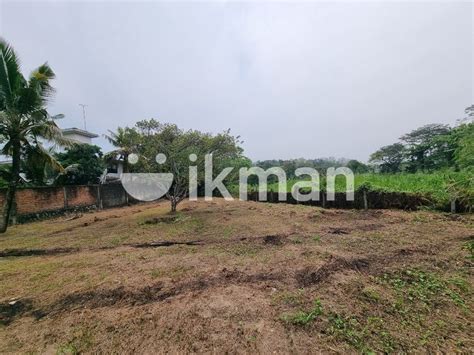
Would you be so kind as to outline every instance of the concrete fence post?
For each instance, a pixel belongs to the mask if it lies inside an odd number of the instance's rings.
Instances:
[[[99,185],[101,184],[97,185],[97,206],[99,210],[102,210],[103,208],[102,202],[101,189],[101,185]]]
[[[454,198],[451,202],[451,206],[450,204],[451,209],[451,213],[456,213],[456,201]]]
[[[67,191],[66,186],[63,186],[63,190],[64,202],[64,208],[67,209],[68,207],[68,202]]]
[[[364,210],[368,210],[368,201],[367,194],[366,190],[363,190],[363,196]]]

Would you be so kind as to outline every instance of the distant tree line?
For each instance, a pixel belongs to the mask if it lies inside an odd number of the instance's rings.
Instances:
[[[369,162],[373,163],[381,173],[391,173],[406,172],[410,173],[421,172],[431,172],[444,169],[464,170],[474,168],[474,104],[465,110],[467,117],[459,122],[459,124],[453,127],[443,124],[428,124],[402,136],[398,142],[382,147],[371,155]]]
[[[300,167],[307,167],[316,168],[322,175],[330,167],[337,167],[344,166],[348,167],[355,173],[410,173],[423,172],[427,173],[447,169],[458,171],[474,168],[474,104],[465,110],[467,117],[462,120],[454,127],[444,124],[428,124],[414,130],[402,136],[398,142],[382,147],[371,155],[368,164],[354,159],[335,158],[273,160],[258,161],[253,164],[265,169],[276,166],[282,167],[289,179],[295,178],[294,171]],[[268,181],[273,182],[277,178],[270,176]],[[255,179],[250,179],[250,183],[256,183]]]

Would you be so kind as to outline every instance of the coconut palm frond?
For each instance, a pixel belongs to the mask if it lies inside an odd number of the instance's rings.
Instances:
[[[34,147],[34,150],[35,154],[39,160],[54,170],[61,172],[65,171],[64,170],[63,166],[56,160],[53,154],[53,148],[46,149],[41,143],[37,143]]]
[[[55,89],[50,85],[50,80],[54,79],[55,75],[53,71],[46,62],[39,67],[32,72],[29,79],[28,86],[35,92],[37,96],[41,101],[43,105],[47,103],[55,93]]]
[[[107,141],[114,146],[117,147],[119,143],[119,137],[118,135],[121,129],[120,127],[117,129],[118,133],[118,134],[110,130],[108,130],[109,134],[103,134],[103,137],[106,138]]]
[[[68,138],[63,135],[61,129],[56,125],[54,121],[50,120],[45,122],[39,123],[32,126],[28,127],[29,132],[36,137],[40,137],[51,142],[56,149],[57,146],[68,147],[72,146],[75,142]]]
[[[0,38],[0,110],[3,110],[7,105],[9,106],[12,104],[15,92],[24,80],[20,70],[20,61],[12,47],[2,38]]]
[[[2,155],[11,156],[12,141],[8,140],[4,145],[1,150]]]

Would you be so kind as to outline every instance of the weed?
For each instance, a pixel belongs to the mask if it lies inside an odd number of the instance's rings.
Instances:
[[[376,302],[380,301],[380,297],[381,298],[379,294],[375,289],[370,287],[367,287],[362,290],[362,298],[370,302]]]
[[[244,245],[240,245],[230,250],[231,253],[237,256],[249,257],[253,257],[257,255],[259,251],[259,249],[255,247],[251,246]]]
[[[451,284],[458,288],[461,292],[465,293],[469,293],[470,291],[470,284],[462,277],[457,276],[452,278],[451,278],[447,281]]]
[[[292,239],[292,243],[295,244],[302,244],[303,242],[301,238],[299,237],[295,237],[297,238]]]
[[[93,344],[91,332],[88,329],[80,328],[76,330],[72,340],[67,343],[60,346],[57,351],[57,354],[65,355],[66,354],[78,354],[82,353],[87,352],[87,350],[91,348]]]
[[[449,287],[450,283],[442,280],[434,274],[414,269],[409,269],[390,275],[384,274],[382,281],[389,284],[394,288],[398,295],[397,301],[394,308],[400,313],[406,313],[407,303],[413,305],[420,304],[428,311],[434,304],[440,301],[443,297],[447,297],[455,304],[459,306],[465,307],[465,303],[460,294]],[[459,280],[456,281],[459,285]]]
[[[303,289],[300,289],[295,292],[284,291],[275,295],[273,298],[274,303],[285,304],[285,305],[294,306],[302,305],[304,293]]]
[[[321,242],[321,236],[319,235],[314,235],[312,238],[313,241],[317,243]]]
[[[312,309],[308,311],[303,311],[301,310],[295,313],[283,315],[279,318],[286,323],[292,324],[298,326],[305,326],[312,322],[319,316],[323,314],[323,308],[320,300],[316,299],[314,302],[314,305]]]
[[[466,242],[464,245],[464,249],[466,250],[471,254],[467,257],[472,261],[474,261],[474,240],[473,240]]]
[[[413,217],[413,222],[418,223],[424,223],[428,222],[428,221],[425,215],[417,214]]]
[[[222,235],[224,238],[228,238],[232,236],[233,231],[233,227],[231,226],[225,226],[222,231]]]
[[[364,318],[365,322],[361,322],[355,316],[349,316],[331,312],[328,316],[328,322],[324,333],[332,335],[336,338],[341,340],[364,354],[373,354],[372,346],[378,351],[382,350],[383,353],[389,353],[395,351],[397,345],[391,334],[385,330],[385,324],[384,319],[374,316],[369,316]]]
[[[359,350],[365,349],[364,337],[365,337],[362,327],[356,318],[352,317],[347,317],[340,315],[336,313],[329,314],[329,326],[327,330],[329,334],[331,334],[345,341],[345,342]]]

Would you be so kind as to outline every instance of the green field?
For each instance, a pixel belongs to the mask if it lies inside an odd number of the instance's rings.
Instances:
[[[419,194],[432,198],[435,202],[441,204],[448,203],[453,197],[453,192],[449,187],[453,181],[457,181],[461,182],[470,181],[469,188],[474,197],[474,191],[472,191],[472,176],[466,172],[459,172],[445,171],[447,172],[425,173],[418,173],[410,174],[406,173],[394,174],[376,174],[372,173],[362,174],[355,174],[354,189],[357,190],[364,186],[373,191],[399,192]],[[335,186],[336,192],[346,192],[346,182],[344,176],[337,176]],[[278,191],[278,183],[268,183],[268,191]],[[298,180],[289,180],[287,183],[287,191],[290,192],[292,187]],[[325,177],[321,177],[321,189],[324,190],[326,184]],[[256,185],[250,185],[248,191],[256,191],[259,187]],[[235,185],[231,192],[237,192]]]

